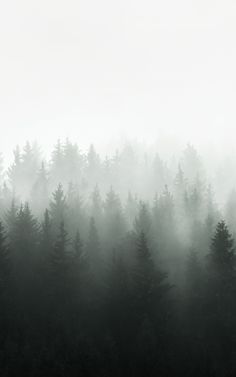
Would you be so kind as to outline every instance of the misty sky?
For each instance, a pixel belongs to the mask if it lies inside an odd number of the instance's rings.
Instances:
[[[117,1],[105,0],[41,0],[1,1],[0,10],[0,119],[1,130],[0,147],[6,154],[8,148],[27,139],[36,139],[49,145],[59,137],[69,136],[85,147],[91,141],[103,144],[112,138],[125,136],[152,141],[162,134],[177,135],[180,140],[190,140],[197,143],[208,142],[219,144],[223,139],[232,144],[235,133],[236,117],[235,107],[236,101],[236,2],[232,0],[217,1],[209,0],[158,0],[121,0]]]

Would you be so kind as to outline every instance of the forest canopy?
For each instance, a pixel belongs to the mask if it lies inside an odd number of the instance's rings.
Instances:
[[[57,142],[48,160],[43,158],[42,149],[36,144],[26,143],[24,147],[14,149],[14,162],[8,167],[1,160],[0,179],[0,340],[1,344],[0,369],[3,376],[15,376],[21,374],[25,376],[175,376],[180,375],[203,376],[234,376],[236,371],[235,355],[236,349],[236,268],[234,241],[236,233],[236,191],[230,186],[222,204],[217,202],[218,190],[207,175],[203,160],[192,145],[187,145],[179,160],[164,161],[157,151],[148,155],[128,144],[111,156],[101,157],[92,144],[87,153],[82,153],[77,144],[67,140]]]

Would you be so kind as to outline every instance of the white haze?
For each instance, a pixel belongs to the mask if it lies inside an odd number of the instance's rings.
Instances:
[[[0,2],[0,122],[1,131],[0,148],[8,159],[14,144],[37,139],[46,149],[51,147],[57,138],[69,137],[78,142],[81,148],[87,148],[90,143],[106,146],[110,141],[128,138],[154,143],[157,139],[163,150],[163,141],[168,140],[165,147],[171,149],[174,144],[178,146],[190,141],[206,154],[220,154],[233,148],[234,144],[236,117],[235,107],[236,99],[236,51],[235,47],[236,31],[236,3],[232,0],[158,1],[122,0],[118,1],[104,0],[70,0],[66,1],[56,0],[11,0]]]

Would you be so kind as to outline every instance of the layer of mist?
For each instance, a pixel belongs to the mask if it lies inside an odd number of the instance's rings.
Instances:
[[[58,140],[49,157],[45,158],[43,147],[27,142],[22,148],[16,147],[13,161],[8,167],[1,159],[0,180],[0,340],[1,344],[0,367],[3,376],[15,376],[21,374],[25,376],[175,376],[179,375],[204,376],[232,376],[236,373],[235,354],[236,307],[235,302],[236,280],[236,264],[234,242],[236,235],[236,192],[234,188],[234,162],[223,162],[217,167],[206,159],[190,144],[177,153],[162,155],[161,150],[138,143],[128,143],[106,155],[98,153],[92,144],[87,152],[82,152],[76,144],[68,140]]]

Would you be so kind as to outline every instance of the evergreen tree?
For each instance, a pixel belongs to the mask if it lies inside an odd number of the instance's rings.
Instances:
[[[68,247],[70,240],[69,240],[67,231],[65,230],[65,226],[63,220],[60,225],[59,230],[58,236],[54,246],[52,255],[51,256],[51,260],[53,271],[56,275],[58,280],[58,283],[64,285],[66,280],[67,272],[68,274],[69,262],[69,256]]]
[[[85,233],[86,220],[87,220],[85,212],[83,206],[83,201],[78,188],[76,185],[71,182],[69,184],[67,195],[67,203],[68,211],[67,215],[68,221],[67,221],[71,236],[74,237],[78,228],[80,229],[82,234],[84,235]]]
[[[103,205],[101,196],[100,191],[97,185],[96,185],[92,193],[91,198],[92,201],[91,206],[91,217],[93,217],[95,221],[101,223],[103,219]]]
[[[145,233],[141,232],[137,239],[136,256],[136,266],[134,272],[134,282],[136,299],[137,309],[141,315],[141,316],[145,316],[145,314],[152,316],[156,310],[158,304],[165,294],[169,287],[165,280],[167,276],[166,274],[162,272],[157,270],[153,261],[151,253],[149,249],[147,239]]]
[[[14,156],[14,161],[12,165],[8,168],[8,172],[7,173],[10,184],[14,195],[17,194],[19,186],[20,186],[21,182],[22,169],[21,167],[22,165],[21,154],[19,146],[17,146],[13,152]]]
[[[91,185],[93,186],[98,183],[98,177],[100,172],[101,166],[100,158],[95,149],[93,145],[91,145],[88,152],[86,160],[87,161],[86,174],[89,186],[91,187]]]
[[[217,225],[215,233],[212,239],[210,251],[208,257],[208,285],[205,293],[206,313],[205,321],[207,340],[209,347],[209,356],[210,362],[216,364],[219,371],[223,372],[233,357],[232,351],[236,344],[234,336],[234,332],[236,327],[235,317],[236,313],[235,299],[236,287],[235,260],[235,256],[234,241],[224,221],[220,221]]]
[[[58,140],[56,144],[52,153],[51,159],[50,170],[50,180],[53,188],[58,186],[60,182],[63,182],[63,167],[64,161],[63,148],[60,140]]]
[[[141,201],[140,200],[139,207],[139,211],[134,223],[134,228],[137,235],[143,233],[148,237],[150,236],[151,228],[151,217],[149,207],[147,204]]]
[[[15,236],[16,224],[17,219],[18,207],[14,198],[13,197],[9,210],[6,212],[5,217],[5,221],[7,232],[8,240],[11,242],[13,242]]]
[[[132,351],[133,342],[135,335],[136,327],[134,327],[134,315],[132,303],[132,295],[131,284],[126,265],[120,251],[114,249],[112,260],[110,266],[108,277],[107,304],[107,313],[108,311],[107,324],[116,343],[121,365],[118,368],[128,371],[130,362],[130,355]]]
[[[35,212],[39,214],[40,217],[45,210],[45,209],[48,205],[49,198],[48,185],[48,179],[46,170],[44,162],[42,162],[41,168],[39,171],[32,189],[31,195],[31,199]]]
[[[127,220],[129,226],[131,227],[133,224],[137,215],[138,209],[137,197],[135,197],[129,192],[127,200],[125,207],[125,216]]]
[[[49,256],[51,252],[53,244],[52,226],[51,221],[49,211],[47,208],[44,213],[44,217],[43,221],[41,225],[41,231],[40,246],[42,261],[43,259],[44,263],[47,263],[49,259]]]
[[[90,220],[89,227],[89,231],[87,243],[86,248],[86,252],[88,260],[89,266],[90,271],[92,279],[99,280],[101,281],[102,269],[102,258],[100,241],[95,221],[93,217],[91,217]]]
[[[193,145],[189,144],[188,144],[184,151],[182,161],[183,168],[185,172],[187,180],[192,183],[196,180],[197,177],[202,177],[203,173],[203,169],[201,160],[196,150]]]
[[[121,203],[119,198],[114,191],[112,187],[107,194],[106,199],[104,205],[104,225],[106,230],[105,235],[106,244],[106,248],[109,252],[113,247],[116,247],[121,241],[124,236],[125,232],[125,222],[122,209]]]
[[[81,180],[82,170],[84,163],[84,159],[80,152],[79,151],[77,144],[73,144],[69,139],[66,139],[66,141],[63,147],[63,168],[63,179],[65,183],[72,182],[77,185]]]
[[[55,192],[54,191],[52,195],[52,199],[50,202],[50,213],[52,221],[54,234],[55,234],[57,230],[61,223],[65,221],[67,209],[67,204],[62,185],[63,184],[59,184]]]
[[[0,298],[7,290],[7,285],[9,278],[10,268],[9,251],[9,247],[8,247],[6,242],[7,238],[5,232],[2,222],[0,222]]]
[[[216,229],[211,245],[209,256],[209,268],[212,268],[219,276],[227,278],[227,277],[231,278],[233,273],[235,272],[235,256],[234,241],[231,234],[230,234],[227,226],[224,221],[220,221],[217,225]]]
[[[83,259],[84,255],[83,248],[83,244],[81,239],[79,230],[77,230],[76,235],[74,241],[73,249],[74,251],[74,255],[75,259],[79,261],[79,264],[82,259]]]

